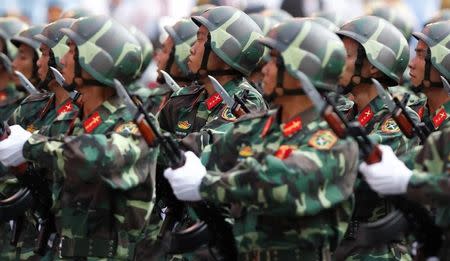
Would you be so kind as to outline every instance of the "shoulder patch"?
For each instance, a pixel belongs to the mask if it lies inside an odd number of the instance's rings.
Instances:
[[[319,150],[328,150],[332,148],[336,143],[338,140],[337,136],[331,131],[329,130],[320,130],[315,133],[311,137],[308,142],[308,146],[309,145]]]
[[[400,129],[393,118],[388,118],[382,123],[381,128],[382,133],[390,134],[392,133],[396,133],[400,132]]]
[[[232,122],[236,121],[237,118],[236,118],[227,106],[225,106],[221,113],[221,117],[226,120]]]
[[[134,122],[128,122],[118,125],[114,130],[114,132],[120,133],[135,134],[139,133],[139,129],[138,128]]]
[[[26,128],[27,131],[31,133],[33,133],[38,130],[34,125],[32,122],[31,124],[29,124]]]
[[[274,155],[278,158],[282,160],[283,160],[289,157],[294,150],[298,148],[296,146],[288,145],[281,145],[277,151],[276,151]]]

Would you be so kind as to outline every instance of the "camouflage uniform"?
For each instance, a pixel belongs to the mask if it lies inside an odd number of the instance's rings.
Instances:
[[[75,119],[68,113],[56,118],[52,126],[44,131],[54,133],[61,131],[52,129],[57,122],[68,120],[73,126],[69,136],[60,136],[48,137],[35,133],[24,146],[23,151],[26,158],[31,162],[50,169],[53,181],[52,190],[54,200],[52,210],[55,215],[58,238],[53,242],[55,259],[66,258],[87,258],[87,260],[130,260],[133,256],[134,246],[143,226],[143,219],[151,208],[150,201],[153,193],[151,176],[156,160],[157,148],[149,149],[132,121],[132,117],[117,96],[112,96],[105,101],[93,112],[83,120],[77,117]],[[140,68],[141,58],[139,45],[123,27],[107,17],[99,16],[77,20],[70,28],[60,29],[76,43],[78,50],[78,61],[80,66],[106,88],[112,86],[113,77],[129,83]]]
[[[383,19],[373,16],[363,16],[344,24],[337,33],[344,37],[348,37],[358,42],[364,50],[369,62],[384,74],[384,83],[389,86],[397,85],[400,80],[409,60],[409,48],[406,40],[400,31]],[[404,136],[392,117],[387,107],[378,95],[364,108],[358,108],[359,113],[355,117],[365,129],[374,143],[388,145],[398,154],[402,154],[418,144],[418,138],[409,140]],[[383,217],[393,210],[393,206],[387,201],[375,194],[363,180],[355,189],[356,202],[352,222],[373,222]],[[360,249],[352,253],[346,260],[409,260],[410,256],[402,245],[394,242],[389,244],[376,246],[366,249]],[[420,122],[418,115],[411,109],[407,107],[407,112],[416,123]],[[355,239],[348,237],[343,243],[344,247]],[[355,67],[362,66],[362,63],[358,65],[356,60]],[[355,75],[361,78],[360,82],[364,80],[361,75]],[[352,84],[354,80],[355,76],[352,76]],[[383,37],[389,34],[389,38]]]
[[[345,232],[352,208],[352,187],[356,177],[357,145],[351,140],[339,140],[317,113],[314,108],[310,107],[286,122],[281,124],[281,108],[262,113],[253,113],[238,120],[222,137],[203,151],[201,160],[208,171],[201,184],[200,191],[203,199],[216,203],[230,203],[235,222],[233,231],[239,252],[239,260],[327,260],[330,250],[334,249]],[[345,63],[345,49],[342,43],[334,33],[309,20],[283,22],[270,31],[260,42],[280,52],[280,56],[287,72],[293,76],[297,70],[304,72],[317,89],[327,92],[335,89],[335,85]],[[317,42],[307,41],[316,38]]]

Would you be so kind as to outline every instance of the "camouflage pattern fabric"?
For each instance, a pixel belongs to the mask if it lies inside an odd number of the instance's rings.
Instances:
[[[204,150],[201,158],[208,171],[201,185],[200,191],[203,198],[217,204],[232,204],[232,212],[235,219],[234,232],[239,252],[243,255],[250,255],[267,250],[279,250],[288,251],[292,257],[288,260],[303,260],[302,257],[318,258],[317,251],[323,248],[334,248],[342,237],[352,212],[352,187],[356,177],[357,147],[351,140],[339,140],[327,127],[326,123],[318,120],[318,114],[311,108],[301,113],[285,124],[280,124],[279,111],[275,110],[263,113],[249,115],[237,121],[225,134],[222,138]]]
[[[172,91],[169,87],[164,84],[156,86],[157,87],[151,88],[147,87],[136,81],[127,86],[127,89],[131,95],[137,96],[143,104],[147,112],[156,115],[160,112],[168,100],[172,93]]]
[[[404,8],[401,11],[388,5],[382,5],[372,10],[369,14],[375,16],[380,17],[388,21],[401,31],[407,41],[411,38],[411,37],[414,24],[413,23],[414,14],[408,12],[408,9]]]
[[[9,84],[5,89],[1,90],[0,91],[0,121],[6,121],[17,107],[18,107],[21,102],[26,96],[26,94],[18,90],[17,89],[14,84]]]
[[[410,88],[403,85],[398,85],[400,86],[396,86],[390,87],[388,88],[393,97],[397,97],[401,102],[406,94],[409,94],[409,98],[407,102],[406,106],[410,108],[417,113],[418,116],[421,121],[423,120],[425,115],[427,114],[427,110],[426,106],[427,98],[425,94],[421,92],[413,92]]]
[[[45,162],[46,167],[52,169],[53,179],[53,211],[56,216],[57,233],[65,239],[61,242],[63,256],[71,258],[78,256],[90,256],[88,260],[127,260],[133,256],[134,245],[143,227],[144,219],[151,209],[150,203],[153,192],[153,179],[151,175],[154,170],[158,148],[149,149],[144,141],[124,105],[119,102],[118,97],[113,96],[102,104],[99,108],[88,117],[82,121],[77,118],[71,136],[57,136],[52,138],[37,134],[33,135],[24,146],[24,154],[27,159],[33,162]],[[93,254],[89,255],[88,247],[91,244]],[[61,260],[57,256],[54,260]]]

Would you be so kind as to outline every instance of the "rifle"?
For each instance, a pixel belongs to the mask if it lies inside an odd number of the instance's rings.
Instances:
[[[192,251],[198,248],[210,238],[216,243],[220,256],[225,260],[237,260],[237,252],[234,242],[234,238],[230,224],[226,222],[221,213],[214,207],[202,202],[191,204],[195,212],[203,222],[198,223],[184,232],[171,234],[172,238],[170,253],[184,253]],[[114,85],[117,93],[123,100],[132,115],[136,115],[134,121],[146,142],[151,148],[159,144],[169,159],[169,164],[172,170],[183,166],[185,161],[185,157],[178,145],[172,138],[169,133],[161,134],[153,123],[138,99],[132,100],[126,90],[118,80],[114,80]],[[171,231],[181,216],[184,211],[184,203],[180,202],[174,195],[167,180],[164,179],[168,191],[166,196],[175,203],[169,206],[158,236],[160,241],[167,231]],[[202,242],[197,242],[199,236]]]
[[[376,245],[382,243],[388,243],[397,237],[398,227],[402,230],[409,227],[418,241],[423,244],[423,252],[426,257],[438,256],[438,252],[442,243],[442,232],[434,223],[427,210],[419,204],[408,200],[401,196],[390,196],[385,197],[392,202],[399,212],[388,215],[382,219],[372,223],[359,225],[359,229],[363,231],[363,236],[355,236],[354,244],[336,251],[335,256],[336,259],[343,259],[353,252],[356,248]],[[348,123],[338,110],[332,100],[325,95],[323,100],[319,92],[315,89],[307,77],[302,72],[297,71],[296,76],[302,83],[302,87],[305,92],[319,111],[321,115],[339,138],[345,138],[349,136],[356,140],[361,150],[364,161],[369,164],[373,164],[381,161],[382,154],[379,148],[369,138],[365,130],[357,121]],[[387,232],[386,237],[382,238],[381,233],[373,228],[377,228]],[[408,226],[404,226],[406,221]],[[387,225],[392,228],[386,228]]]
[[[51,235],[56,229],[54,226],[54,218],[50,211],[52,200],[51,193],[47,186],[49,186],[45,178],[41,175],[34,173],[34,169],[25,162],[19,166],[12,168],[12,170],[22,187],[19,191],[7,199],[0,201],[0,220],[7,221],[14,219],[10,244],[16,246],[23,228],[24,220],[24,212],[28,209],[32,209],[38,213],[39,218],[38,222],[40,228],[34,252],[40,255],[44,255],[46,250],[47,242]],[[6,139],[10,133],[10,129],[6,122],[0,123],[0,141]]]
[[[213,87],[231,111],[233,115],[237,118],[238,118],[243,115],[250,113],[250,111],[245,105],[243,101],[236,95],[234,95],[234,99],[230,97],[230,96],[226,91],[222,85],[213,77],[209,75],[208,76],[209,78],[213,86]]]
[[[406,107],[405,105],[409,99],[410,94],[406,93],[402,102],[396,97],[392,98],[388,91],[384,89],[384,88],[377,80],[372,78],[372,82],[373,82],[376,88],[378,95],[383,101],[387,106],[394,120],[399,127],[402,132],[406,137],[410,139],[416,136],[420,139],[421,143],[424,143],[430,132],[424,123],[418,124],[415,123],[410,116],[406,111]]]

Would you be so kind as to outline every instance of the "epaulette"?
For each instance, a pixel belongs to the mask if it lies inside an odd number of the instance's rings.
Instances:
[[[40,101],[46,100],[50,98],[54,95],[54,93],[48,92],[41,92],[43,93],[38,93],[31,95],[27,96],[22,102],[21,105],[28,103]]]

